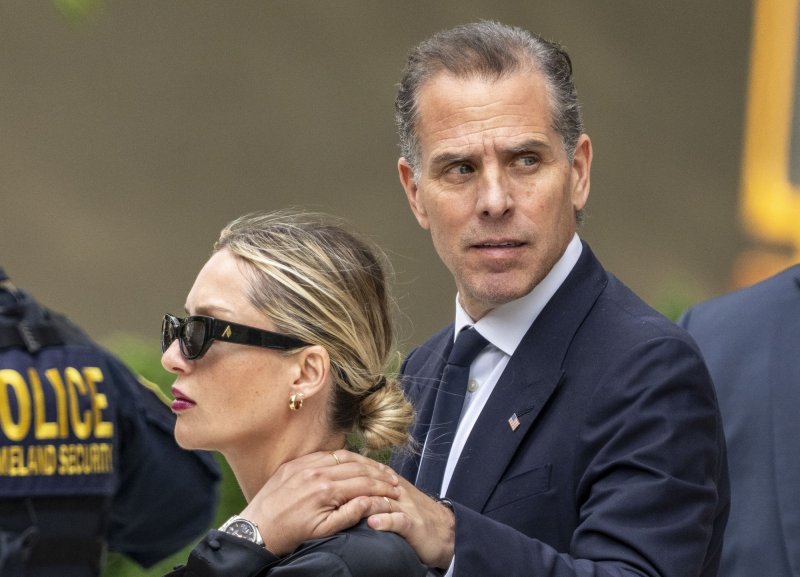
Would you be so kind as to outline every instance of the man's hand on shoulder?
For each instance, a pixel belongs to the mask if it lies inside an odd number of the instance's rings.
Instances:
[[[451,508],[420,491],[405,479],[400,479],[400,497],[393,503],[391,512],[377,512],[369,517],[368,523],[373,529],[398,533],[408,541],[422,562],[431,567],[435,567],[445,570],[450,566],[454,555],[455,529],[455,515]]]
[[[306,540],[328,536],[351,527],[372,512],[386,510],[387,500],[400,497],[399,478],[389,467],[349,451],[339,450],[334,452],[321,452],[313,453],[283,464],[247,505],[240,515],[258,524],[261,531],[265,547],[275,555],[282,556],[290,553]]]

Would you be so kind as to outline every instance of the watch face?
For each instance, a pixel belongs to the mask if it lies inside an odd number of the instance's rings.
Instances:
[[[226,527],[225,532],[232,535],[242,538],[255,543],[257,540],[255,532],[255,528],[253,524],[245,520],[236,520]]]

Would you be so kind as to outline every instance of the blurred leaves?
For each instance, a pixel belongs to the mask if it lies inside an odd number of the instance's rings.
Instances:
[[[160,345],[156,334],[153,339],[146,339],[129,335],[125,333],[116,333],[103,340],[104,346],[121,359],[135,372],[150,381],[157,384],[168,395],[174,377],[161,366]]]
[[[72,23],[81,23],[86,21],[102,12],[104,8],[104,0],[51,0],[53,5],[60,14],[66,19]]]
[[[658,291],[650,304],[659,312],[674,322],[678,320],[680,316],[685,310],[703,299],[703,292],[693,281],[684,279],[675,279],[669,283]]]

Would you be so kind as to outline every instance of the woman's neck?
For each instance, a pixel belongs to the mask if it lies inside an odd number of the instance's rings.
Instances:
[[[330,435],[312,435],[306,434],[299,439],[288,434],[281,439],[268,442],[255,442],[222,452],[234,475],[248,503],[266,483],[282,464],[307,454],[319,451],[333,451],[345,447],[346,438],[344,434]]]

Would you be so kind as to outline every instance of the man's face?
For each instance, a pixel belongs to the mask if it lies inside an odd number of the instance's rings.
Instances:
[[[462,305],[475,321],[497,306],[528,294],[547,274],[563,253],[576,230],[575,212],[585,205],[589,191],[589,178],[592,152],[589,137],[582,134],[570,163],[558,133],[553,130],[544,77],[534,72],[524,72],[492,81],[474,77],[459,79],[445,72],[434,77],[420,88],[417,132],[420,155],[419,179],[415,182],[412,170],[405,158],[398,160],[399,175],[414,214],[422,228],[430,230],[436,251],[454,276]]]

